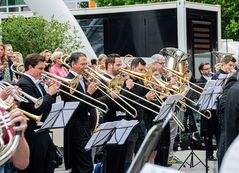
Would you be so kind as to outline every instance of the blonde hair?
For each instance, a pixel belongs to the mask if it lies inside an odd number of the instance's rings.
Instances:
[[[19,63],[21,63],[22,65],[23,61],[23,55],[19,52],[15,52],[13,53],[17,55],[19,59]]]
[[[104,59],[106,60],[107,56],[104,54],[100,54],[98,57],[97,65],[98,64],[100,64],[98,63]]]

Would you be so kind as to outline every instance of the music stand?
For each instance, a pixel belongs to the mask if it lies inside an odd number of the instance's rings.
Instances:
[[[123,119],[124,120],[119,121],[109,122],[104,123],[100,125],[98,131],[92,135],[92,136],[85,147],[85,150],[89,150],[94,147],[98,147],[108,145],[123,145],[131,131],[136,124],[138,124],[138,121],[136,120],[132,120],[128,121]]]
[[[221,85],[216,85],[218,84],[217,80],[208,80],[200,97],[197,104],[199,107],[199,111],[211,110],[215,110],[216,108],[216,103],[218,96],[219,98],[223,91],[223,90]]]
[[[64,128],[67,124],[74,112],[78,106],[80,102],[65,102],[65,105],[63,101],[62,101],[52,104],[52,107],[50,112],[46,119],[42,125],[40,129],[35,130],[35,132],[39,132],[38,133],[47,129],[53,129],[60,128]]]
[[[174,115],[170,112],[173,112],[178,101],[181,97],[178,93],[177,95],[173,95],[168,97],[164,103],[162,105],[159,114],[155,117],[154,121],[158,123],[151,128],[147,134],[137,153],[130,166],[127,172],[128,173],[139,173],[143,166],[148,160],[152,152],[155,148],[162,134],[164,128],[169,121],[172,117]],[[164,120],[163,122],[160,120]]]

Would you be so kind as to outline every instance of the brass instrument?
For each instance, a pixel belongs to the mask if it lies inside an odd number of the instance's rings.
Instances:
[[[2,112],[0,112],[0,166],[2,165],[11,158],[11,157],[15,152],[19,144],[20,137],[20,133],[18,132],[13,135],[11,131],[11,121],[10,116],[9,114],[5,115],[4,116]],[[8,143],[5,143],[3,137],[7,134],[9,138],[9,139]]]
[[[3,109],[8,111],[9,110],[17,111],[18,110],[26,116],[36,121],[36,122],[40,122],[40,121],[42,117],[43,116],[38,116],[28,112],[19,108],[14,108],[14,104],[10,104],[10,105],[6,103],[1,99],[0,100],[0,109]]]
[[[177,48],[171,47],[167,47],[162,49],[161,48],[160,53],[161,53],[168,58],[169,57],[174,58],[178,61],[176,62],[181,62],[186,60],[191,57],[191,55],[186,53],[183,51]]]
[[[118,76],[113,79],[110,79],[106,77],[100,73],[93,69],[88,66],[87,69],[90,70],[85,72],[92,77],[100,83],[102,87],[109,91],[113,90],[119,92],[122,87],[124,83],[124,79],[123,78]],[[106,92],[99,87],[97,88],[108,97],[120,107],[130,115],[134,118],[138,117],[137,116],[137,112],[136,109],[127,103],[122,97],[123,97],[122,95],[118,95],[118,98],[124,103],[132,110],[134,111],[134,114],[129,111],[124,107],[120,104],[114,99]],[[105,82],[102,82],[103,81]]]
[[[173,93],[178,94],[179,94],[185,99],[191,102],[196,105],[197,103],[192,100],[188,98],[183,94],[184,88],[186,86],[175,87],[177,86],[171,88],[173,89],[168,88],[171,90],[169,91],[173,91]],[[195,109],[191,106],[182,101],[179,100],[179,104],[180,103],[185,106],[196,112],[202,116],[208,119],[212,118],[210,117],[212,116],[210,111],[207,112],[209,112],[209,116],[206,115]],[[155,78],[155,80],[157,83],[161,83],[158,81],[160,81],[159,79]],[[166,86],[161,86],[164,87]]]
[[[228,55],[232,56],[234,54],[230,53],[226,53],[224,52],[213,51],[212,53],[215,58],[215,65],[214,66],[216,71],[219,71],[221,68],[222,67],[222,63],[221,63],[223,58]]]
[[[159,86],[164,89],[168,92],[170,91],[177,94],[178,93],[184,98],[188,100],[194,104],[196,104],[195,102],[185,96],[184,96],[182,92],[185,90],[185,86],[179,86],[181,87],[173,86],[167,82],[164,81],[160,79],[158,79],[154,76],[152,75],[151,77],[147,77],[148,74],[145,73],[144,75],[142,72],[141,76],[139,73],[135,73],[131,71],[123,69],[120,70],[120,71],[133,76],[136,77],[137,77],[150,83],[154,85]],[[209,113],[209,116],[206,115],[195,109],[191,106],[181,101],[178,101],[182,104],[186,106],[196,112],[202,116],[207,117],[205,118],[210,119],[211,117],[211,113]],[[151,78],[153,78],[155,82],[150,81]]]
[[[108,106],[106,104],[101,102],[94,98],[84,93],[77,90],[76,89],[78,85],[79,81],[79,77],[78,76],[72,79],[66,79],[59,76],[55,75],[52,74],[47,72],[43,72],[42,75],[42,77],[44,77],[62,85],[63,86],[69,89],[70,93],[67,92],[61,89],[60,90],[61,92],[66,94],[74,98],[91,106],[101,111],[106,113],[108,110]],[[73,95],[71,95],[75,92],[84,96],[100,104],[106,108],[104,109],[100,108],[95,105],[80,98]],[[17,73],[22,75],[22,72],[17,71],[18,67],[16,70]]]
[[[34,104],[35,109],[39,108],[42,104],[43,100],[43,98],[41,97],[37,99],[38,98],[35,98],[19,89],[15,88],[14,86],[7,82],[3,81],[1,81],[0,84],[0,88],[2,88],[2,89],[6,87],[7,86],[9,86],[13,88],[14,90],[15,91],[11,94],[17,101],[22,102],[26,102],[27,104],[29,100],[33,102]],[[25,97],[20,96],[22,95]]]
[[[63,86],[69,89],[70,91],[70,93],[67,92],[61,89],[59,89],[59,91],[72,97],[80,101],[85,103],[86,104],[95,108],[105,113],[108,112],[108,107],[105,103],[101,102],[98,100],[84,93],[79,91],[74,88],[73,88],[66,84],[66,82],[67,84],[69,79],[62,78],[61,82],[58,80],[61,79],[57,77],[60,77],[52,74],[50,76],[46,75],[49,73],[44,72],[42,75],[42,76],[55,82],[59,83]],[[101,105],[105,107],[105,109],[103,109],[87,101],[85,101],[85,100],[73,95],[74,92],[84,96],[91,100],[96,102]],[[73,80],[75,80],[78,78],[73,78]],[[77,84],[78,86],[78,83]]]
[[[63,57],[62,55],[60,59],[62,64],[69,69],[71,68],[67,61],[69,57],[69,55],[68,54],[64,54]]]
[[[127,74],[128,75],[130,75],[134,77],[139,78],[143,80],[145,85],[149,86],[150,87],[143,86],[137,83],[135,83],[135,84],[145,88],[153,91],[154,92],[157,99],[161,104],[163,102],[158,94],[159,92],[160,94],[164,92],[164,95],[168,95],[171,87],[172,87],[172,85],[167,83],[163,81],[159,83],[155,83],[150,80],[155,79],[156,79],[156,77],[152,75],[152,71],[150,70],[144,73],[140,73],[129,70],[123,69],[120,70],[120,71]],[[139,97],[136,95],[122,88],[122,90],[139,98],[159,108],[161,108],[160,106],[141,97]],[[173,118],[178,125],[183,132],[185,129],[183,125],[174,114],[173,117]],[[163,91],[161,92],[156,91],[151,85],[151,84],[155,84],[160,87]],[[143,105],[136,102],[136,104],[137,104],[154,113],[158,114],[159,113]],[[183,111],[180,107],[179,109]],[[159,80],[156,81],[159,82]],[[135,102],[136,101],[132,102],[135,103]]]
[[[63,83],[67,85],[68,87],[69,85],[70,93],[71,94],[73,94],[78,86],[79,82],[80,81],[79,76],[77,76],[72,79],[67,79],[53,74],[45,71],[43,73],[44,77],[46,76],[50,76],[47,78],[51,77],[49,78],[53,78],[57,80],[62,82],[61,84]]]
[[[130,54],[126,54],[123,58],[123,63],[127,66],[125,67],[130,68],[132,60],[134,59],[133,55]]]

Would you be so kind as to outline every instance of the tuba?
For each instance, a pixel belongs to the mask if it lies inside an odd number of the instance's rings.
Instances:
[[[11,157],[15,152],[19,144],[20,137],[20,133],[18,132],[17,131],[14,135],[12,132],[10,115],[9,113],[4,115],[4,112],[0,111],[0,153],[0,166],[2,165],[11,158]],[[7,135],[8,135],[9,139],[8,142],[4,141],[4,136]]]

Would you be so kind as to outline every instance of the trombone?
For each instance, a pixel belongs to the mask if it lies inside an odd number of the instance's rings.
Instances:
[[[55,75],[52,74],[47,72],[43,72],[42,75],[44,77],[58,83],[67,88],[70,90],[70,93],[67,92],[61,89],[60,90],[61,92],[66,94],[74,98],[91,106],[103,112],[107,112],[108,110],[108,106],[104,103],[103,103],[92,97],[87,95],[87,94],[81,92],[77,90],[76,89],[78,85],[79,81],[79,77],[76,77],[72,79],[66,79],[59,76]],[[95,105],[80,98],[73,95],[74,91],[75,92],[84,96],[104,106],[105,106],[105,110],[100,108]],[[23,64],[18,64],[15,71],[14,72],[22,75],[23,74],[23,70],[21,71],[17,71],[20,70],[19,67],[22,67]]]
[[[86,71],[87,74],[91,76],[100,83],[102,87],[110,91],[111,89],[115,90],[119,90],[119,86],[123,86],[124,82],[123,78],[117,77],[113,79],[112,80],[107,78],[101,74],[91,68],[87,66],[88,70],[92,71],[90,72]],[[134,118],[138,117],[137,116],[137,112],[135,108],[130,105],[123,99],[121,98],[125,96],[119,95],[118,97],[120,100],[128,106],[134,111],[134,114],[133,114],[120,104],[107,93],[102,89],[99,86],[98,89],[107,96],[120,107],[130,115]],[[101,79],[107,83],[107,85],[100,80]],[[94,75],[97,75],[100,79],[99,79]]]
[[[42,104],[43,102],[43,98],[41,97],[37,99],[38,98],[35,98],[19,89],[17,89],[11,84],[7,82],[3,81],[2,80],[0,84],[0,88],[2,88],[2,89],[6,87],[7,86],[9,86],[13,88],[14,90],[15,91],[11,94],[17,101],[21,102],[25,102],[28,103],[29,101],[29,100],[33,102],[34,103],[34,107],[35,109],[39,108]],[[20,96],[22,95],[25,97]]]
[[[160,109],[162,107],[160,106],[159,105],[148,100],[133,93],[123,88],[121,84],[121,86],[117,85],[116,85],[118,89],[122,90],[146,102],[153,105],[154,106]],[[120,96],[127,100],[140,106],[156,114],[158,114],[158,112],[142,104],[123,95]],[[185,131],[185,129],[183,125],[174,114],[173,117],[173,118],[177,124],[178,124],[182,131]],[[92,69],[93,68],[88,67],[89,71],[90,70],[95,74],[99,76],[102,74],[96,73],[98,72]],[[105,81],[106,81],[110,79],[105,79]],[[149,89],[148,87],[145,88]],[[96,78],[93,76],[92,76],[92,77]],[[139,84],[140,86],[142,85],[140,84]],[[139,73],[138,75],[140,75]],[[137,84],[136,82],[135,84]]]
[[[196,103],[182,94],[182,86],[180,87],[174,87],[170,88],[170,84],[167,84],[169,83],[156,78],[152,73],[148,72],[149,73],[142,74],[138,73],[123,69],[120,70],[120,71],[130,75],[141,79],[147,82],[152,84],[163,88],[174,93],[180,92],[178,93],[184,98],[190,101],[195,104],[197,104]],[[186,106],[194,111],[198,113],[202,116],[207,117],[205,118],[210,119],[211,117],[211,113],[209,113],[209,116],[206,115],[195,109],[191,106],[181,101],[178,101],[182,104]],[[153,78],[156,81],[154,82],[153,82],[149,79]],[[159,91],[154,91],[157,92]],[[210,112],[209,110],[208,112]]]
[[[43,72],[42,76],[53,81],[58,83],[67,88],[70,90],[70,93],[67,92],[61,89],[59,89],[59,91],[72,97],[93,107],[105,113],[108,112],[108,107],[105,103],[101,102],[98,100],[84,93],[77,90],[76,89],[78,85],[78,82],[76,88],[73,81],[72,83],[68,80],[72,80],[70,79],[66,79],[52,74],[47,72]],[[83,99],[73,95],[74,92],[84,96],[93,101],[98,102],[96,103],[100,104],[106,108],[104,109],[103,109]],[[75,88],[72,87],[66,84],[72,84]],[[74,81],[78,79],[79,77],[72,79]]]

